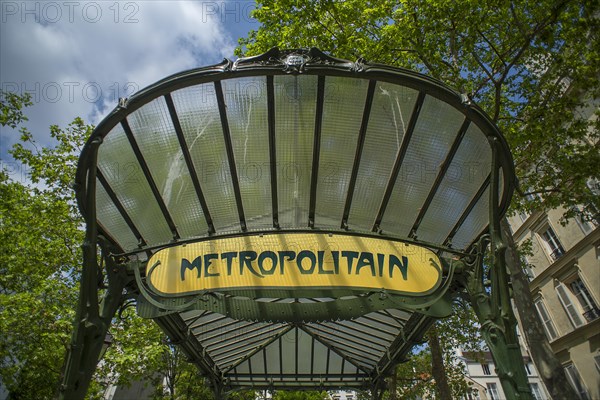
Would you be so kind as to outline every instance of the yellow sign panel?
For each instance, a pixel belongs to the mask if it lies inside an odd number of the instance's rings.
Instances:
[[[243,289],[381,289],[413,295],[430,293],[439,286],[441,279],[441,262],[435,253],[423,247],[380,239],[345,235],[332,235],[317,233],[282,233],[217,239],[181,245],[160,250],[149,259],[146,273],[148,282],[153,289],[165,295],[179,295],[208,290]]]

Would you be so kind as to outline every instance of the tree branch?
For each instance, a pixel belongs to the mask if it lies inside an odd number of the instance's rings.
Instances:
[[[487,39],[487,38],[484,34],[480,29],[477,29],[477,32],[483,39],[491,48],[498,58],[503,65],[506,66],[506,62],[504,60],[502,56],[491,41]]]

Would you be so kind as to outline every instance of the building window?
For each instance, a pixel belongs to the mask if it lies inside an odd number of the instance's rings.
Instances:
[[[479,393],[479,391],[475,389],[470,389],[472,390],[467,393],[466,398],[468,400],[481,400]]]
[[[557,282],[555,288],[557,292],[559,299],[565,310],[571,322],[575,328],[581,327],[584,323],[583,317],[572,300],[569,289],[561,282]]]
[[[486,364],[481,364],[484,376],[485,375],[491,375],[491,373],[490,369],[489,364],[485,363]]]
[[[529,383],[530,387],[534,400],[543,400],[539,386],[537,383]]]
[[[600,317],[600,311],[597,306],[583,282],[581,278],[577,278],[568,285],[577,299],[583,311],[583,316],[588,323]]]
[[[555,327],[552,321],[542,300],[540,298],[534,302],[538,311],[539,316],[543,324],[547,336],[550,341],[554,340],[557,336],[557,332]]]
[[[496,383],[487,383],[486,385],[490,400],[499,400],[500,398],[497,387]]]
[[[523,271],[527,278],[530,283],[535,277],[532,268],[529,267],[529,265],[525,265],[523,269]]]
[[[589,396],[577,370],[573,364],[570,364],[564,367],[567,377],[570,383],[573,387],[581,400],[589,400]]]
[[[577,224],[583,233],[586,235],[593,231],[594,227],[591,222],[586,221],[581,215],[576,215],[574,218]]]
[[[596,364],[596,368],[600,373],[600,354],[598,354],[594,356],[595,366]]]
[[[550,226],[546,231],[544,231],[541,235],[549,250],[552,260],[556,260],[562,256],[565,252],[556,235]]]
[[[529,363],[525,363],[524,365],[527,373],[527,375],[532,375],[532,374],[531,370],[530,365]]]
[[[529,214],[523,211],[520,211],[518,214],[521,220],[521,222],[525,222],[528,219],[529,215]]]

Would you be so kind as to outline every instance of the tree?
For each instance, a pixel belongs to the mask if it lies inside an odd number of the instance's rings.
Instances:
[[[96,381],[104,380],[104,385],[109,384],[116,385],[120,387],[128,385],[135,381],[146,383],[154,388],[153,399],[178,400],[214,400],[214,394],[206,384],[197,367],[187,361],[185,354],[176,346],[170,343],[167,338],[154,321],[139,318],[132,308],[127,308],[115,320],[110,330],[114,340],[113,344],[109,347],[97,373]]]
[[[28,120],[24,111],[31,103],[29,96],[20,96],[12,93],[0,92],[0,125],[19,130],[21,139],[10,151],[16,161],[0,171],[0,237],[2,245],[0,255],[0,378],[8,390],[10,399],[53,399],[57,392],[67,347],[70,343],[77,300],[84,233],[81,229],[82,223],[71,187],[80,151],[94,127],[77,118],[64,129],[57,126],[50,126],[50,134],[54,147],[42,147],[34,139],[32,134],[20,124]],[[88,393],[90,398],[102,398],[102,391],[109,384],[126,385],[135,380],[162,380],[163,376],[172,377],[170,389],[182,391],[176,399],[213,398],[201,379],[176,379],[195,373],[195,367],[184,361],[180,353],[172,346],[167,346],[165,336],[153,321],[141,319],[127,308],[115,320],[111,329],[113,342],[95,376],[96,382]],[[208,393],[206,397],[199,397],[199,393]]]
[[[395,376],[390,379],[396,381],[396,385],[390,385],[390,400],[396,394],[399,399],[433,396],[442,399],[464,398],[472,389],[465,379],[465,365],[457,358],[455,348],[461,348],[466,351],[480,350],[482,339],[479,332],[479,326],[474,322],[475,316],[470,308],[459,307],[451,317],[438,321],[426,335],[427,345],[416,349],[408,362],[401,364],[397,367]]]
[[[66,348],[69,342],[74,306],[77,300],[76,287],[80,257],[79,245],[83,237],[78,228],[79,219],[74,211],[73,198],[65,176],[74,171],[76,156],[56,157],[59,153],[71,155],[91,131],[81,120],[76,120],[64,130],[52,125],[50,132],[58,145],[52,149],[41,149],[36,146],[29,131],[20,127],[21,141],[11,152],[20,166],[13,164],[0,171],[0,240],[2,244],[0,255],[0,376],[9,393],[9,398],[51,398],[55,395]],[[1,114],[0,125],[16,128],[27,119],[23,112],[24,108],[31,104],[29,97],[2,93],[0,97]],[[23,168],[28,168],[30,184],[24,182]]]
[[[372,2],[367,0],[331,1],[260,1],[253,15],[262,25],[241,41],[236,51],[237,55],[256,55],[274,46],[285,48],[320,47],[338,57],[353,59],[363,57],[370,61],[405,67],[428,74],[467,94],[487,112],[504,133],[511,147],[521,186],[527,193],[540,195],[531,201],[515,196],[513,210],[565,207],[565,220],[579,212],[584,219],[598,218],[600,207],[599,185],[600,163],[600,113],[596,108],[593,119],[583,111],[599,99],[600,42],[598,34],[600,10],[599,2],[578,2],[563,0],[493,2],[440,0],[436,1],[417,0]],[[565,375],[550,348],[537,315],[531,312],[533,304],[514,243],[503,221],[510,248],[507,262],[513,284],[516,306],[522,321],[529,326],[524,332],[536,365],[551,395],[557,398],[574,398],[575,394],[567,383]]]

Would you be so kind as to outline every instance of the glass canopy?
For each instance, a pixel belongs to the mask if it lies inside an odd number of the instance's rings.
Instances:
[[[487,228],[491,158],[490,137],[505,142],[496,129],[468,99],[443,87],[440,83],[408,71],[375,65],[346,63],[310,51],[297,60],[244,59],[178,74],[147,88],[122,104],[97,127],[93,137],[103,138],[97,154],[96,208],[99,227],[123,253],[140,256],[160,247],[224,235],[306,230],[350,232],[434,244],[450,249],[465,250]],[[508,171],[500,197],[502,211],[506,207],[511,188]],[[80,173],[85,173],[89,161],[83,153]],[[510,158],[502,162],[502,173],[511,168]],[[83,190],[80,201],[87,197]]]
[[[167,298],[149,288],[143,267],[156,252],[175,246],[225,238],[298,233],[359,236],[426,247],[448,261],[466,256],[488,228],[492,208],[504,214],[513,191],[513,164],[505,140],[488,118],[466,96],[455,92],[435,80],[410,71],[387,66],[335,59],[317,50],[281,51],[274,49],[262,55],[188,71],[167,78],[124,100],[95,130],[81,156],[78,172],[78,202],[88,226],[97,224],[99,234],[107,239],[103,247],[115,264],[137,278],[125,288],[137,301],[139,315],[154,319],[219,390],[297,388],[375,388],[420,340],[435,318],[448,315],[449,289],[453,282],[451,261],[444,262],[436,297],[389,298],[384,288],[374,293],[328,291],[267,296],[227,291],[198,294],[199,298]],[[255,312],[238,311],[250,303]],[[436,308],[443,297],[446,309]],[[494,146],[501,150],[493,157]],[[281,318],[272,317],[281,310]]]

